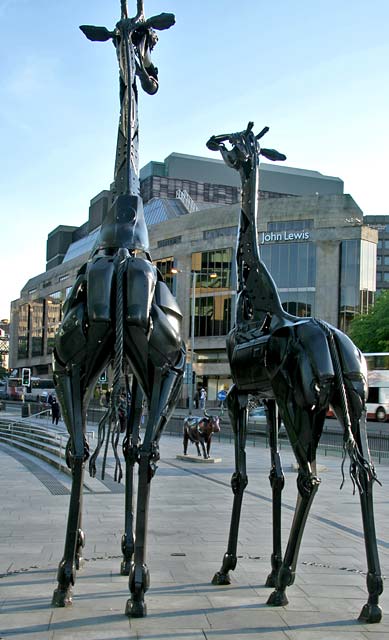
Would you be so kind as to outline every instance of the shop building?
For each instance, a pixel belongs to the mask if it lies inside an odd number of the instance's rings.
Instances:
[[[231,326],[235,300],[235,249],[239,211],[239,187],[235,173],[218,160],[173,154],[162,163],[151,163],[141,170],[141,188],[145,204],[145,214],[149,229],[151,255],[175,295],[184,315],[183,335],[189,349],[194,340],[194,368],[198,383],[207,387],[209,401],[215,401],[217,392],[230,384],[229,370],[225,347],[225,338]],[[376,285],[376,266],[377,230],[365,224],[362,212],[350,195],[343,194],[343,181],[316,172],[264,164],[261,175],[261,199],[258,226],[261,255],[271,272],[279,290],[282,302],[288,311],[302,317],[315,315],[345,330],[355,314],[366,311],[373,302]],[[31,278],[22,289],[20,298],[11,304],[10,366],[14,368],[31,367],[35,375],[49,375],[55,333],[61,319],[62,304],[81,264],[87,259],[112,196],[107,189],[91,200],[88,222],[79,227],[59,226],[49,234],[47,244],[47,271]]]

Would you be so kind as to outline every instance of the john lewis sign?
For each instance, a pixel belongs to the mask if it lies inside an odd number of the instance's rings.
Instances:
[[[310,233],[306,231],[296,231],[294,232],[285,231],[281,232],[262,232],[261,235],[260,243],[263,244],[270,242],[300,241],[310,240]]]

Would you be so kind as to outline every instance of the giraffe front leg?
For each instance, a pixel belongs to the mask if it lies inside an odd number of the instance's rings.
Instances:
[[[144,450],[140,452],[139,469],[139,478],[137,508],[134,561],[131,562],[129,574],[129,587],[131,595],[126,604],[125,613],[128,617],[139,618],[147,615],[147,607],[144,598],[145,594],[149,587],[150,581],[149,571],[145,562],[146,554],[147,529],[151,479],[153,474],[152,459],[151,451]]]
[[[237,560],[237,548],[240,517],[244,491],[247,484],[246,461],[246,455],[245,450],[247,427],[247,401],[244,406],[240,406],[236,387],[232,387],[227,398],[231,422],[234,433],[235,457],[235,471],[232,476],[231,481],[231,485],[234,497],[233,502],[227,551],[224,555],[221,568],[214,576],[212,580],[212,584],[217,585],[227,585],[231,583],[229,572],[236,568]]]
[[[79,542],[79,527],[81,503],[81,498],[83,478],[84,462],[84,458],[75,458],[73,461],[73,477],[68,517],[64,554],[59,566],[57,575],[58,585],[53,594],[52,602],[52,606],[59,607],[67,607],[72,605],[72,588],[75,584],[77,564],[76,559],[76,555]]]

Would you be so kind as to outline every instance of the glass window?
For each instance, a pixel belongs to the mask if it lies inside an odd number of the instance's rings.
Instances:
[[[32,338],[31,343],[31,353],[32,357],[43,355],[44,339],[44,318],[45,304],[43,298],[32,302],[30,306],[31,310],[31,334]]]
[[[389,282],[389,272],[384,272],[383,274],[383,278],[385,282]]]
[[[382,240],[378,240],[377,244],[377,248],[382,249],[382,244],[383,246]]]
[[[384,247],[385,249],[389,249],[389,240],[385,240],[384,243]]]
[[[384,265],[387,266],[389,265],[389,256],[384,256]]]
[[[230,227],[226,227],[217,229],[207,230],[203,232],[203,237],[205,240],[210,239],[218,238],[222,236],[237,236],[238,231],[238,227],[236,226],[232,226]]]
[[[283,307],[287,312],[299,317],[309,317],[313,315],[315,299],[315,291],[300,291],[298,292],[280,292],[280,297]]]
[[[161,240],[160,239],[157,243],[158,248],[175,244],[179,244],[181,242],[182,236],[178,236],[174,237]]]
[[[30,307],[28,304],[24,304],[19,307],[18,322],[18,358],[27,358],[29,355],[29,345],[30,323]]]
[[[346,332],[350,322],[357,313],[367,313],[374,300],[374,294],[376,287],[376,264],[377,260],[376,251],[376,245],[370,242],[357,240],[346,240],[341,243],[341,268],[340,291],[340,314],[339,325],[342,330]]]
[[[60,324],[62,317],[62,309],[65,298],[65,290],[53,292],[46,300],[46,312],[47,316],[46,321],[46,332],[47,336],[46,353],[50,354],[54,351],[55,336]]]
[[[232,247],[205,252],[192,253],[192,272],[196,271],[195,309],[194,336],[219,336],[226,335],[231,327],[231,303],[233,293],[231,289]],[[193,291],[191,291],[189,305],[192,301]]]
[[[155,265],[162,275],[164,280],[171,292],[175,295],[175,279],[172,273],[172,269],[174,266],[174,257],[168,257],[155,262]]]
[[[260,249],[262,258],[276,283],[277,287],[281,289],[286,288],[296,288],[315,287],[316,271],[316,247],[314,243],[306,242],[274,243],[265,245],[261,245]]]
[[[192,254],[192,270],[198,273],[196,280],[196,295],[198,289],[231,289],[231,273],[232,247],[211,251]]]
[[[348,325],[353,318],[359,311],[359,285],[360,265],[359,244],[359,240],[346,240],[341,243],[341,258],[340,297],[340,318],[339,323],[340,327],[343,331],[347,330]]]
[[[307,219],[303,220],[286,220],[270,222],[268,223],[267,228],[268,231],[278,231],[276,232],[285,231],[299,231],[313,228],[313,219]]]
[[[376,287],[376,280],[375,276],[376,272],[376,247],[375,243],[362,240],[360,244],[360,248],[361,256],[360,260],[361,264],[360,271],[360,289],[363,290],[375,291]],[[389,256],[385,258],[385,264],[389,264],[389,260],[387,263],[386,261]]]
[[[377,266],[381,266],[382,264],[382,257],[381,255],[377,255],[377,259],[376,262]]]
[[[230,329],[231,305],[231,295],[219,295],[215,296],[209,296],[197,298],[195,300],[194,334],[196,337],[217,336],[223,336],[227,334]]]

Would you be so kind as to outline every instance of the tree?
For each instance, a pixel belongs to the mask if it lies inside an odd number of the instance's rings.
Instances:
[[[360,350],[364,352],[389,352],[389,290],[381,292],[375,304],[367,315],[357,315],[350,324],[348,332],[349,336]]]

